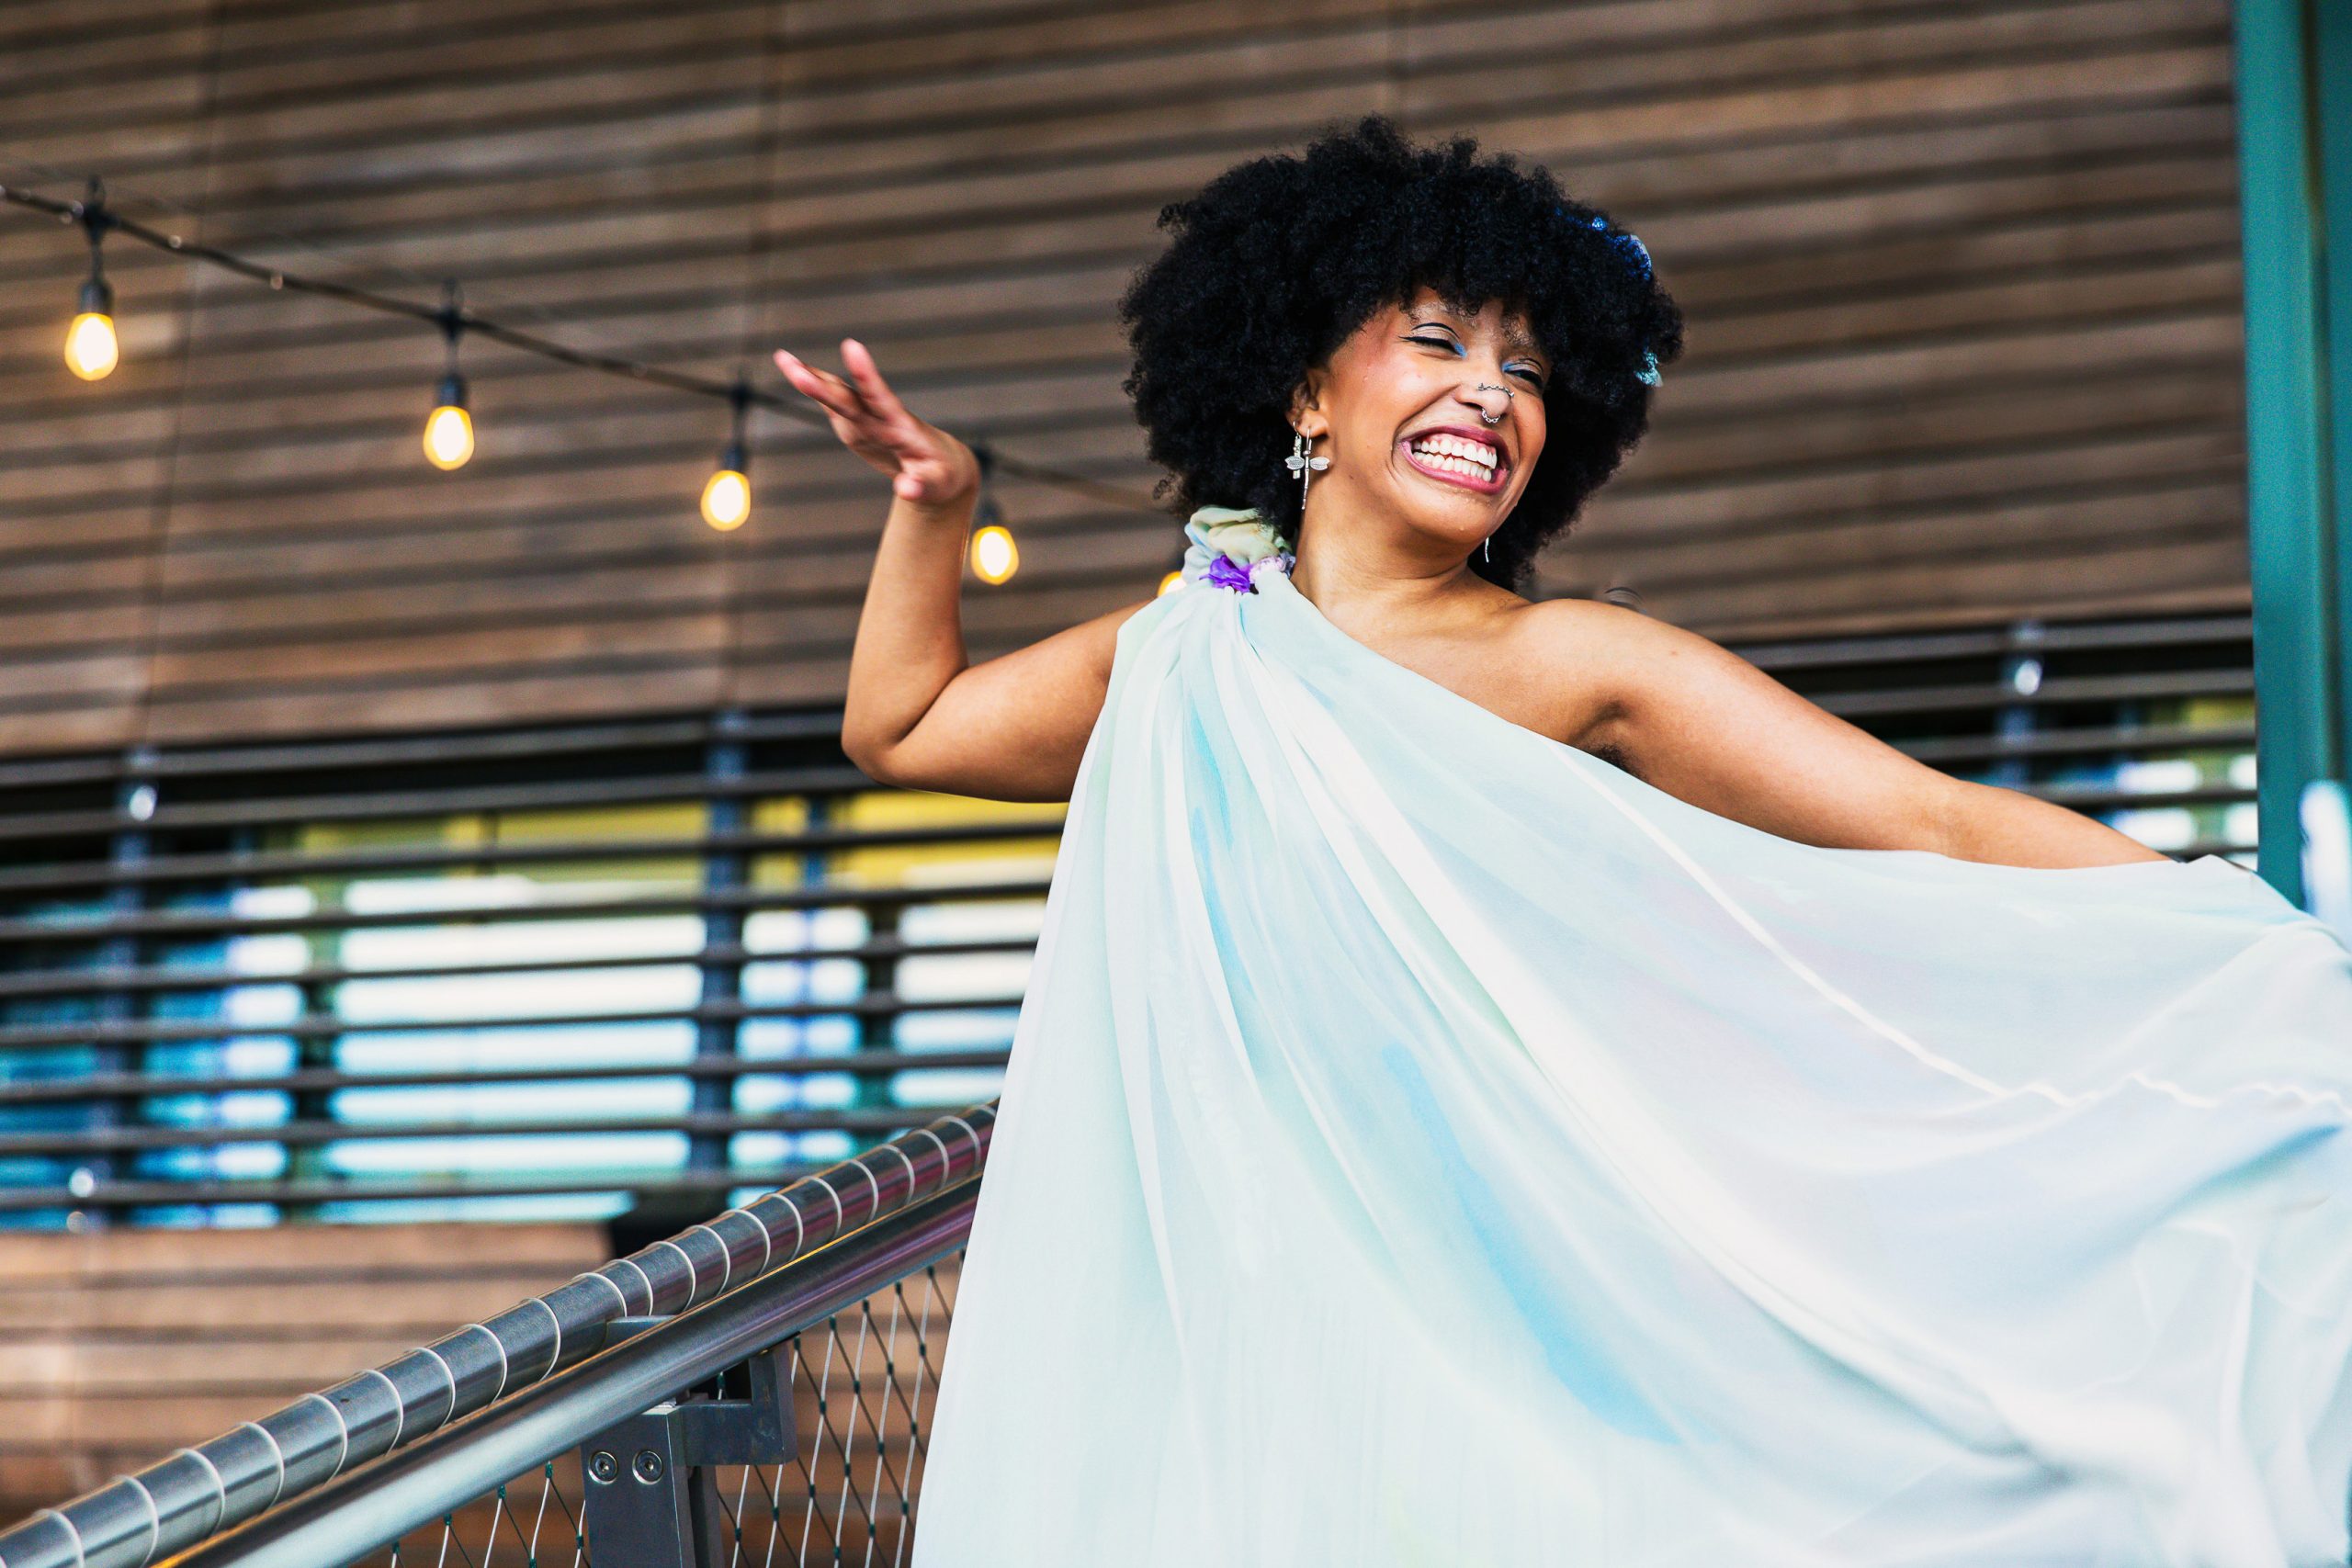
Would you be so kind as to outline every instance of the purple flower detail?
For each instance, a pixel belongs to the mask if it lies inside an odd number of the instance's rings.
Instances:
[[[1204,575],[1205,581],[1214,585],[1246,592],[1255,592],[1250,571],[1228,554],[1219,553],[1212,560]]]

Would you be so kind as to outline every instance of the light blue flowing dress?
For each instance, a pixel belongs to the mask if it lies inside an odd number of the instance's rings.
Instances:
[[[2346,1560],[2352,1426],[2352,955],[2333,931],[2221,857],[2052,870],[1798,843],[1704,810],[1495,714],[1356,643],[1296,591],[1261,522],[1208,508],[1193,517],[1183,583],[1131,616],[1078,775],[965,1263],[919,1495],[913,1568],[2311,1568]]]

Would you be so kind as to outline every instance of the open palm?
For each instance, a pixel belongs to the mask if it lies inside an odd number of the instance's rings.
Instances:
[[[895,495],[922,506],[945,505],[978,489],[979,474],[977,457],[963,442],[912,414],[888,386],[867,348],[855,339],[842,340],[842,357],[850,379],[813,367],[785,350],[775,351],[775,363],[793,386],[826,410],[836,436],[853,452],[888,477]]]

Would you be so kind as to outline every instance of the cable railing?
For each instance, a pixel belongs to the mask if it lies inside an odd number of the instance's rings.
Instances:
[[[910,1548],[923,1443],[954,1300],[936,1269],[967,1241],[996,1115],[989,1103],[971,1105],[435,1341],[30,1517],[0,1535],[5,1568],[140,1568],[170,1556],[184,1568],[333,1568],[367,1563],[602,1563],[606,1568],[714,1568],[724,1562],[900,1562]]]
[[[551,1214],[670,1224],[786,1181],[1001,1085],[1054,863],[1063,810],[875,786],[840,751],[838,709],[695,716],[461,733],[204,746],[0,761],[0,1225],[80,1227]],[[2255,853],[2251,619],[2211,615],[1737,643],[1738,650],[1806,696],[1936,767],[2062,801],[2174,854]]]

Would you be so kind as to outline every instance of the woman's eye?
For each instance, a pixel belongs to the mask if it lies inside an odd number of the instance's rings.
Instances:
[[[1452,338],[1442,339],[1422,335],[1409,335],[1405,341],[1421,345],[1446,349],[1461,352],[1461,345]],[[1544,377],[1532,368],[1521,368],[1519,372],[1535,390],[1542,391],[1545,384]]]

